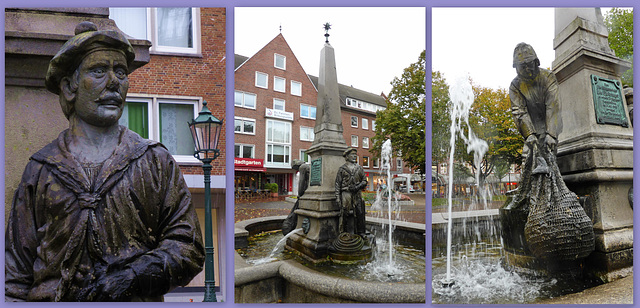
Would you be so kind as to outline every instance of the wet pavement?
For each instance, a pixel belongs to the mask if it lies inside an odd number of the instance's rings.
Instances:
[[[271,216],[288,215],[294,205],[294,202],[282,201],[255,201],[251,202],[235,203],[235,222],[254,218]],[[426,219],[425,212],[425,194],[407,194],[414,201],[414,205],[404,205],[400,207],[400,220],[417,223],[425,223]],[[376,211],[371,211],[371,206],[367,205],[366,208],[367,212],[367,216],[376,217],[377,215]]]
[[[546,300],[536,303],[539,304],[633,304],[633,273],[631,275],[621,279],[576,293],[567,295],[560,297]]]

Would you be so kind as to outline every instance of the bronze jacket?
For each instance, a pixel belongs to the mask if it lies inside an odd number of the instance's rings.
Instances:
[[[541,136],[546,133],[557,139],[559,134],[562,130],[562,125],[558,95],[558,83],[555,76],[551,71],[541,68],[539,74],[532,80],[525,80],[518,77],[514,78],[510,85],[509,94],[512,112],[516,125],[521,135],[525,138],[532,134]]]
[[[198,221],[189,191],[176,163],[168,151],[159,143],[145,139],[121,126],[120,142],[113,155],[106,160],[92,185],[80,165],[68,151],[64,139],[67,130],[63,131],[58,138],[31,157],[14,197],[5,235],[5,297],[9,299],[43,301],[66,301],[83,300],[77,296],[96,279],[125,268],[132,268],[136,277],[131,292],[136,297],[124,300],[162,300],[162,295],[177,286],[185,285],[201,271],[204,260],[204,250]]]
[[[337,173],[335,185],[335,196],[338,201],[342,191],[348,191],[352,193],[358,192],[366,187],[367,182],[363,168],[356,164],[352,164],[356,167],[352,169],[349,168],[349,164],[343,164],[339,169]]]

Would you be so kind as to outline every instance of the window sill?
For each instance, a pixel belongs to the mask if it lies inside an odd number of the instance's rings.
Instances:
[[[175,161],[180,165],[202,165],[202,162],[193,156],[183,155],[172,155]]]
[[[182,56],[186,57],[203,58],[203,57],[202,53],[198,52],[190,52],[186,51],[182,52],[176,51],[163,51],[151,50],[148,52],[152,55],[167,56]]]
[[[242,106],[238,105],[234,105],[234,107],[242,108],[252,110],[257,110],[256,107],[251,108],[251,107]]]

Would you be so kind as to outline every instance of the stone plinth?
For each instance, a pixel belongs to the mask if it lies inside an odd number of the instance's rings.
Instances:
[[[298,222],[296,228],[303,228],[303,232],[292,235],[287,241],[287,249],[292,249],[298,252],[305,258],[314,263],[326,261],[329,249],[334,239],[338,237],[338,223],[340,211],[335,195],[335,182],[338,169],[345,161],[342,155],[347,146],[342,133],[343,129],[341,119],[337,77],[334,51],[332,46],[326,42],[321,53],[316,120],[314,131],[315,137],[312,145],[307,152],[310,157],[310,186],[300,198],[299,208],[295,212],[298,216]]]
[[[596,251],[590,255],[587,261],[588,270],[598,275],[605,281],[617,278],[619,272],[632,265],[633,237],[633,213],[628,197],[633,178],[633,130],[627,117],[619,124],[603,124],[597,122],[596,116],[609,111],[595,106],[592,82],[593,76],[619,82],[620,76],[631,64],[617,58],[608,46],[607,41],[608,34],[599,10],[557,9],[556,16],[556,36],[554,43],[556,58],[553,63],[553,70],[559,82],[559,95],[563,125],[563,132],[559,135],[558,156],[558,165],[570,190],[581,196],[588,196],[590,207],[585,209],[592,219],[596,238]],[[619,104],[626,116],[628,112],[623,95]],[[572,11],[577,17],[569,23],[566,18]]]

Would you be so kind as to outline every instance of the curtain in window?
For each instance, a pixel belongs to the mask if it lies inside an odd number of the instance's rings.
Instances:
[[[146,139],[150,138],[149,137],[148,112],[148,104],[144,103],[131,102],[127,102],[124,107],[122,115],[119,121],[119,124],[127,127],[131,130],[137,133],[142,137]]]
[[[109,10],[111,19],[115,21],[118,28],[129,36],[139,39],[147,39],[147,8],[110,8]]]
[[[165,46],[190,48],[193,47],[192,28],[192,12],[191,8],[157,8],[157,27],[158,45]]]
[[[159,105],[160,119],[160,140],[167,148],[172,155],[194,155],[195,147],[188,124],[194,117],[194,105],[190,104],[179,104],[161,103]]]

